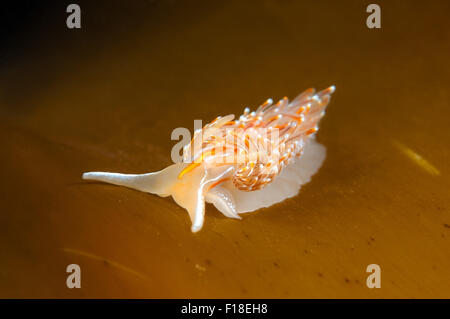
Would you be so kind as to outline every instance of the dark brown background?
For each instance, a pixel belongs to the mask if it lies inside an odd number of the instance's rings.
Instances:
[[[82,10],[82,30],[67,30],[65,7],[70,2],[16,2],[13,8],[2,7],[2,44],[0,54],[0,103],[1,129],[0,297],[122,297],[167,298],[251,297],[298,298],[450,297],[449,106],[450,3],[446,1],[377,1],[382,10],[382,30],[370,30],[365,26],[367,1],[261,1],[103,1],[77,1]],[[205,224],[201,233],[191,234],[188,214],[171,200],[105,184],[83,182],[80,177],[83,171],[98,170],[137,173],[156,171],[170,164],[171,132],[175,127],[193,128],[193,119],[209,121],[219,115],[240,114],[245,106],[256,107],[267,98],[292,97],[309,87],[324,88],[332,84],[337,86],[317,139],[327,147],[328,156],[321,170],[297,197],[247,215],[240,221],[228,219],[208,205]],[[73,262],[82,266],[82,289],[67,289],[65,267]],[[382,289],[366,288],[367,264],[381,265]],[[413,150],[437,169],[432,172],[411,157]]]

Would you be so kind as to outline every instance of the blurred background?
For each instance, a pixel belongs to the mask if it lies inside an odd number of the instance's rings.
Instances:
[[[0,298],[450,298],[450,152],[450,91],[450,26],[448,1],[375,1],[381,8],[381,29],[368,29],[366,7],[374,1],[296,1],[292,0],[230,1],[83,1],[9,1],[0,8],[0,142],[1,192],[0,233]],[[245,215],[241,221],[225,218],[212,205],[207,205],[205,225],[199,233],[191,234],[188,213],[171,200],[111,185],[81,181],[82,172],[96,170],[146,174],[170,165],[171,131],[179,126],[193,129],[193,119],[212,120],[218,115],[241,114],[245,106],[254,109],[268,98],[293,97],[308,87],[324,88],[330,85],[337,86],[316,138],[327,147],[327,157],[320,171],[300,190],[300,194],[279,204]],[[73,2],[81,7],[81,29],[66,28],[66,6]],[[81,289],[66,288],[66,266],[75,263],[81,266]],[[381,266],[381,289],[368,289],[366,268],[370,263]]]

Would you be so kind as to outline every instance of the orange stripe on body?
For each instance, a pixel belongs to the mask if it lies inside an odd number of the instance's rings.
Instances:
[[[200,165],[204,158],[205,157],[207,156],[215,153],[214,150],[203,153],[202,154],[200,157],[200,162],[194,162],[197,160],[193,160],[195,161],[191,163],[179,173],[178,178],[179,179],[180,179],[187,173],[191,171]]]
[[[178,179],[180,179],[187,173],[194,169],[200,165],[200,163],[192,163],[187,166],[187,167],[182,170],[178,176]]]
[[[230,179],[229,177],[225,178],[224,178],[217,181],[209,186],[208,191],[220,184]]]

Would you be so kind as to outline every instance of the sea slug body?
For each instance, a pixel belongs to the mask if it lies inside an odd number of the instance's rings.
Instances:
[[[238,120],[234,120],[234,115],[219,117],[196,132],[190,144],[185,146],[183,152],[183,160],[157,172],[144,174],[124,174],[104,172],[90,172],[82,174],[83,179],[100,181],[123,186],[165,197],[172,196],[176,203],[188,211],[192,223],[191,232],[198,232],[203,227],[205,211],[205,202],[211,203],[227,217],[241,219],[239,214],[254,211],[263,207],[268,207],[283,200],[297,195],[301,186],[309,181],[323,163],[326,153],[325,147],[315,141],[315,134],[318,129],[318,124],[336,87],[332,86],[324,90],[316,93],[314,89],[306,90],[290,102],[286,97],[275,104],[269,99],[252,113],[247,107]]]

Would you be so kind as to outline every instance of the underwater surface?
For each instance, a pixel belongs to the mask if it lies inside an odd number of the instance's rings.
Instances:
[[[65,27],[65,7],[39,12],[37,26],[28,25],[3,45],[0,61],[0,161],[1,173],[0,252],[0,297],[39,298],[348,298],[450,298],[450,58],[450,2],[434,1],[425,7],[418,1],[380,1],[382,29],[367,29],[367,1],[235,1],[211,2],[139,1],[95,4],[79,1],[82,11],[82,29],[70,30]],[[242,220],[229,219],[208,204],[203,229],[193,235],[188,214],[172,200],[108,184],[82,181],[81,173],[96,170],[129,173],[149,173],[171,165],[172,130],[180,126],[193,130],[194,118],[209,122],[219,115],[241,114],[245,106],[254,109],[267,99],[292,98],[308,87],[323,89],[334,84],[336,88],[316,138],[327,148],[327,156],[321,169],[296,197],[243,216]],[[66,266],[74,263],[81,266],[81,289],[66,288]],[[369,289],[366,284],[368,264],[381,266],[381,289]]]

